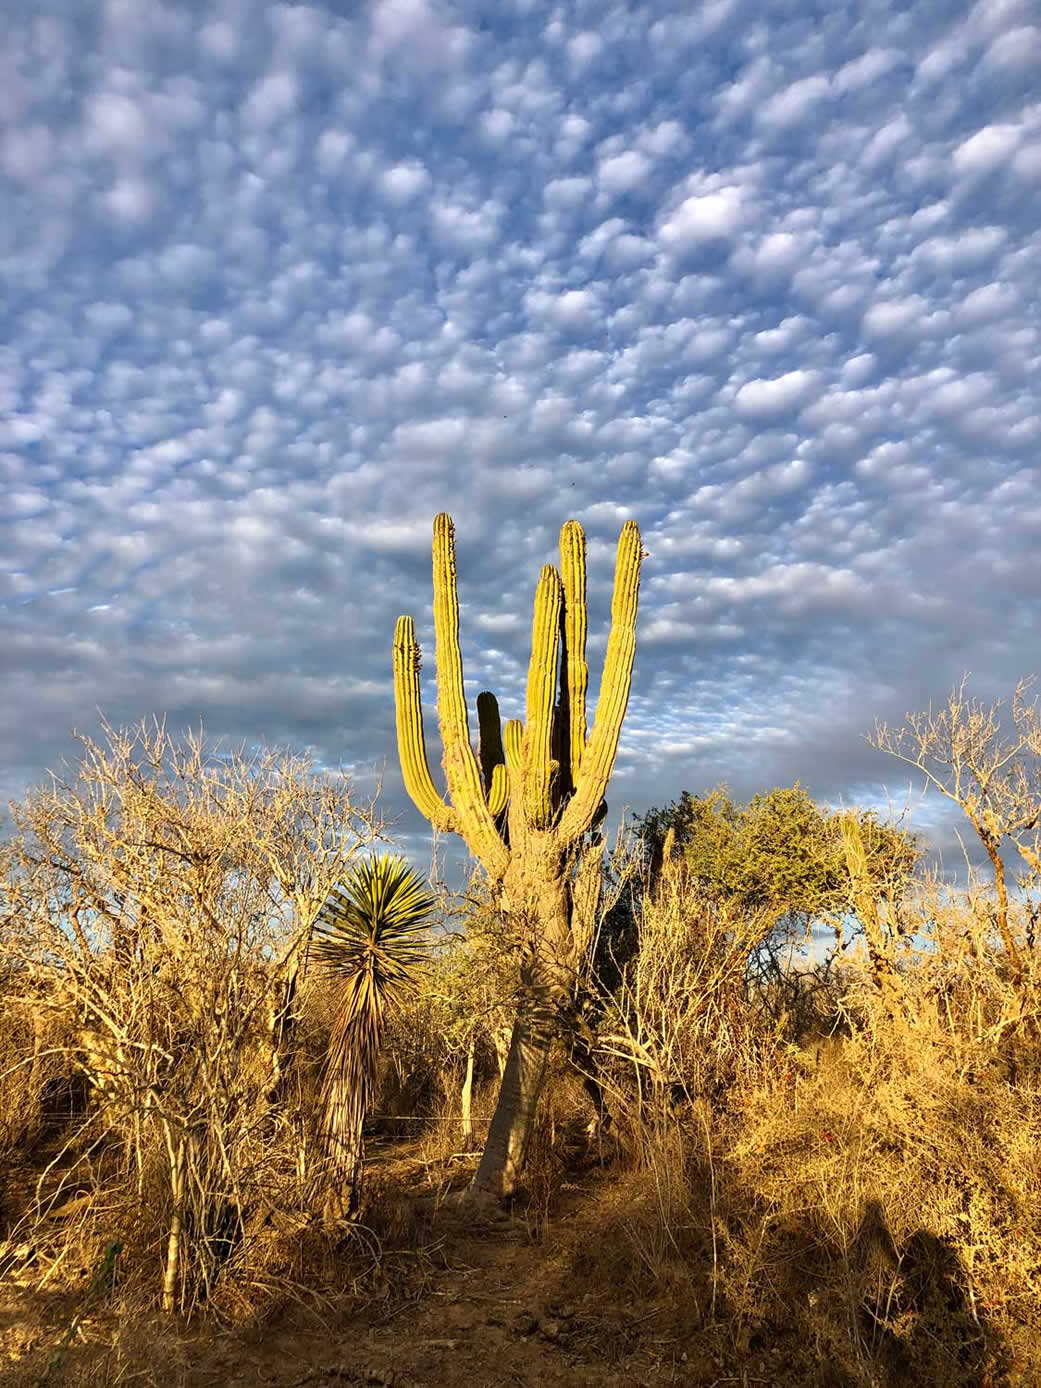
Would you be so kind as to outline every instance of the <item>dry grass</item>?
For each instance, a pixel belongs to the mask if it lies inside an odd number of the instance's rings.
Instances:
[[[782,1007],[750,982],[749,963],[766,923],[738,916],[675,869],[644,902],[639,949],[606,1007],[598,1054],[614,1124],[608,1134],[591,1132],[589,1099],[563,1054],[556,1054],[513,1215],[531,1242],[557,1256],[569,1237],[558,1216],[579,1182],[598,1222],[569,1253],[569,1279],[632,1311],[617,1350],[629,1349],[645,1314],[661,1339],[720,1379],[723,1363],[764,1381],[813,1385],[976,1385],[1041,1382],[1041,990],[1031,949],[1014,972],[994,934],[992,901],[977,885],[959,895],[927,881],[885,925],[900,988],[881,993],[867,953],[787,982],[784,998],[813,996],[813,1009]],[[480,1033],[469,1143],[462,1130],[461,1083],[472,991],[464,975],[393,1028],[373,1106],[365,1206],[355,1224],[323,1223],[312,1148],[333,997],[320,979],[301,982],[272,1092],[272,1005],[284,980],[272,943],[258,933],[236,952],[232,974],[220,935],[200,930],[179,957],[143,941],[131,967],[67,966],[74,988],[41,967],[25,972],[23,940],[4,948],[0,1050],[0,1334],[25,1383],[182,1382],[191,1353],[189,1336],[303,1316],[329,1323],[357,1304],[404,1306],[427,1295],[441,1237],[412,1197],[442,1198],[467,1182],[495,1102],[499,1074],[490,1032]],[[187,1329],[155,1317],[174,1209],[170,1132],[187,1135],[177,1309],[197,1318]],[[1010,924],[1024,943],[1030,920],[1015,907]],[[134,1350],[145,1324],[152,1358]],[[805,1035],[795,1024],[805,1014],[819,1030]],[[586,1173],[600,1163],[612,1171],[592,1183]]]
[[[974,890],[962,898],[928,883],[905,907],[901,968],[903,1012],[894,1017],[865,956],[833,975],[837,1026],[833,1037],[809,1037],[800,1045],[761,1033],[753,1043],[747,1005],[720,964],[707,996],[705,954],[725,959],[725,944],[704,931],[705,914],[691,893],[663,893],[647,914],[644,947],[654,947],[649,969],[637,962],[629,981],[624,1037],[635,1075],[627,1090],[616,1074],[618,1112],[640,1135],[629,1147],[631,1168],[606,1205],[603,1236],[576,1261],[580,1278],[665,1302],[711,1344],[769,1374],[779,1373],[770,1355],[784,1351],[784,1382],[959,1385],[1035,1381],[1041,1376],[1041,1098],[1033,977],[1012,980],[993,933],[987,900]],[[721,1009],[728,1013],[730,1045],[722,1066],[699,1026]],[[697,979],[697,1006],[686,990]]]

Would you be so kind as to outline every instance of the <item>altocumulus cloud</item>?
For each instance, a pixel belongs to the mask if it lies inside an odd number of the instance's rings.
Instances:
[[[423,827],[407,808],[395,767],[388,649],[395,615],[411,610],[430,649],[429,535],[433,514],[447,508],[457,520],[470,694],[490,684],[518,711],[533,582],[568,514],[583,520],[590,538],[593,659],[602,654],[613,543],[625,516],[640,521],[647,549],[641,649],[614,799],[640,809],[725,777],[740,795],[800,777],[819,798],[880,801],[905,778],[862,740],[871,723],[938,700],[967,667],[992,698],[1037,664],[1041,330],[1041,26],[1031,0],[693,5],[385,0],[361,6],[13,0],[0,59],[0,271],[4,284],[0,371],[2,778],[15,795],[69,749],[69,729],[156,712],[237,739],[290,743],[365,774],[387,762],[385,803],[420,856]],[[944,844],[952,824],[928,806],[925,822]]]

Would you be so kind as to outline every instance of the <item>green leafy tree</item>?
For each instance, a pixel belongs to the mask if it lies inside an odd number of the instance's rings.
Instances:
[[[800,784],[755,795],[746,805],[737,804],[724,786],[699,797],[684,791],[677,803],[650,811],[637,822],[648,865],[647,880],[652,886],[660,873],[663,844],[670,829],[687,869],[703,888],[749,912],[765,912],[776,929],[790,934],[821,919],[838,917],[855,910],[866,888],[895,902],[908,884],[922,853],[913,835],[895,825],[881,823],[873,811],[854,811],[864,853],[864,868],[854,892],[842,834],[843,815],[818,806]]]
[[[312,954],[340,983],[340,999],[331,1035],[324,1080],[324,1135],[329,1173],[335,1185],[333,1210],[354,1213],[358,1204],[364,1155],[363,1124],[376,1079],[377,1064],[388,1009],[400,1006],[415,987],[415,975],[427,959],[427,934],[436,901],[424,882],[401,857],[385,856],[361,862],[334,888],[314,923]]]

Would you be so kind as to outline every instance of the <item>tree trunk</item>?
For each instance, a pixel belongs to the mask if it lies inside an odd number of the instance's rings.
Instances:
[[[185,1171],[186,1141],[183,1136],[176,1140],[168,1128],[165,1134],[170,1168],[172,1203],[162,1290],[162,1311],[167,1314],[173,1314],[176,1309],[176,1293],[184,1220]]]
[[[462,1135],[464,1148],[469,1148],[473,1138],[472,1105],[475,1053],[475,1035],[472,1033],[469,1039],[465,1072],[461,1092],[461,1113]]]
[[[500,1082],[504,1079],[512,1035],[511,1030],[504,1028],[496,1028],[492,1038],[495,1049]]]
[[[1000,852],[1000,841],[986,829],[976,826],[993,868],[997,898],[996,924],[1017,981],[1022,973],[1022,962],[1008,922],[1008,895],[1004,865]]]
[[[268,1043],[270,1076],[266,1098],[269,1104],[275,1106],[281,1103],[284,1096],[286,1076],[292,1062],[292,1045],[296,1019],[295,1004],[300,972],[300,953],[296,952],[289,961],[277,1000],[273,1000],[268,1020]]]
[[[854,909],[865,933],[873,982],[881,995],[886,1015],[893,1024],[903,1023],[906,1011],[903,984],[893,956],[892,940],[887,934],[883,924],[877,892],[868,871],[867,860],[860,823],[853,813],[847,813],[842,821],[841,830],[846,864],[850,877]]]

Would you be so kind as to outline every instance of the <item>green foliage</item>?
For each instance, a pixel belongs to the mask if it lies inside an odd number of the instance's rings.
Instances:
[[[649,811],[636,825],[645,845],[651,884],[657,879],[666,832],[673,829],[677,853],[682,854],[688,869],[705,890],[750,911],[766,911],[777,923],[785,918],[806,923],[827,914],[842,914],[853,908],[852,886],[843,851],[840,814],[818,807],[801,784],[757,794],[745,805],[736,804],[724,785],[698,797],[684,791],[677,803]],[[856,816],[864,842],[868,879],[878,893],[896,901],[908,884],[923,851],[909,832],[879,821],[873,811],[857,811]]]

